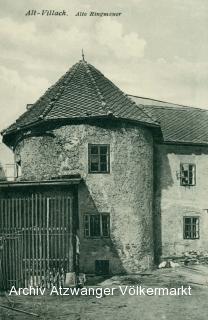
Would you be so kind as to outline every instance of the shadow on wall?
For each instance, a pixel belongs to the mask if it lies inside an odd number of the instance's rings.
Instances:
[[[161,230],[162,226],[161,225],[161,209],[162,191],[167,189],[171,187],[174,183],[173,179],[169,160],[167,155],[174,154],[180,156],[197,156],[202,154],[207,155],[208,151],[207,147],[199,146],[192,146],[172,145],[156,145],[154,151],[154,206],[153,210],[154,214],[154,227],[155,259],[155,263],[158,263],[162,253]],[[177,172],[173,173],[177,175]]]
[[[160,149],[160,146],[156,146],[154,149],[154,160],[153,164],[154,180],[154,184],[153,188],[154,192],[153,211],[153,226],[154,248],[154,260],[156,265],[160,262],[160,258],[162,254],[162,236],[161,213],[161,205],[162,189],[167,189],[174,184],[171,171],[169,160],[167,155],[168,153],[166,149]]]
[[[0,181],[6,181],[7,180],[5,171],[2,164],[0,162]]]
[[[106,233],[106,225],[101,226],[102,222],[102,214],[108,213],[111,214],[108,209],[106,212],[106,207],[109,207],[109,204],[104,204],[104,198],[102,195],[102,190],[96,191],[92,198],[92,196],[85,182],[82,182],[79,186],[79,219],[80,223],[79,227],[80,247],[80,272],[83,272],[89,274],[105,275],[109,274],[125,274],[127,273],[123,266],[123,265],[118,253],[118,250],[122,250],[113,242],[113,235],[111,231],[112,228],[110,227],[110,237],[105,237],[102,232],[102,226]],[[95,237],[90,236],[86,236],[86,229],[91,222],[91,229],[93,222],[88,220],[88,225],[86,225],[86,221],[85,219],[86,215],[92,215],[96,216],[100,224],[98,232],[99,236]],[[93,197],[96,198],[96,201],[101,209],[98,210],[97,206],[94,201]],[[110,226],[112,225],[112,217],[110,214]],[[108,262],[101,262],[106,261]]]

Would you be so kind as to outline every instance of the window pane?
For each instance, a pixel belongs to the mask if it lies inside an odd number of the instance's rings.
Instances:
[[[88,236],[86,237],[90,236],[89,227],[89,216],[87,215],[85,215],[84,220],[84,228],[85,236]]]
[[[103,172],[107,172],[107,164],[105,163],[101,163],[100,166],[100,171]]]
[[[188,171],[189,167],[189,165],[187,164],[183,164],[182,167],[184,171]]]
[[[101,155],[100,158],[100,162],[102,162],[106,163],[107,161],[107,156],[105,155]]]
[[[96,172],[100,171],[98,170],[99,168],[98,163],[91,163],[90,171]]]
[[[185,218],[185,223],[187,224],[191,224],[191,218]]]
[[[98,146],[90,146],[91,155],[92,154],[98,154]]]
[[[107,154],[107,148],[108,150],[107,146],[100,146],[100,154],[104,155]]]
[[[108,237],[109,235],[109,216],[107,215],[102,215],[102,234],[104,237]]]
[[[99,163],[99,159],[98,155],[91,155],[91,163]]]
[[[190,165],[189,168],[189,175],[190,185],[195,185],[195,165]]]
[[[99,236],[101,235],[100,228],[100,215],[90,215],[90,236]]]

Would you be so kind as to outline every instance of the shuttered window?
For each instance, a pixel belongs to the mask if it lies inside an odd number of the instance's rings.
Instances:
[[[182,186],[194,186],[196,183],[196,168],[195,164],[188,164],[182,163],[180,166],[180,181]]]

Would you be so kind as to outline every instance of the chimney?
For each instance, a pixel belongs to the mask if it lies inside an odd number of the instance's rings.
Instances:
[[[34,105],[32,104],[27,104],[26,107],[27,111],[28,110]]]

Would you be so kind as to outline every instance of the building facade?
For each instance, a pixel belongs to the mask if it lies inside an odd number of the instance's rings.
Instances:
[[[10,232],[16,235],[17,241],[14,251],[18,249],[19,235],[23,234],[23,260],[17,263],[16,279],[20,273],[24,273],[25,283],[40,283],[59,270],[59,274],[75,271],[90,274],[106,274],[135,273],[151,268],[162,257],[182,257],[188,251],[198,251],[206,254],[208,239],[207,229],[208,217],[208,205],[207,200],[208,183],[206,177],[208,169],[208,115],[205,110],[179,106],[137,97],[127,96],[93,66],[82,60],[75,65],[13,124],[3,132],[3,142],[13,150],[17,168],[21,174],[12,182],[2,182],[0,186],[2,230],[1,234]]]

